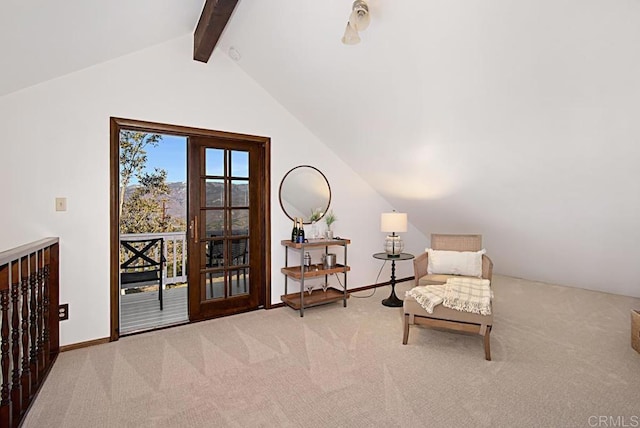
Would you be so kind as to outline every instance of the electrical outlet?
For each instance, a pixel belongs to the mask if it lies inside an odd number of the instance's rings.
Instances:
[[[67,304],[61,304],[59,307],[59,321],[63,321],[68,319],[69,315],[69,305]]]

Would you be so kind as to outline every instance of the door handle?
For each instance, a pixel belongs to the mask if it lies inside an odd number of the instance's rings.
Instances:
[[[195,219],[190,222],[190,228],[189,226],[191,238],[195,243],[199,243],[198,236],[198,215],[193,218]]]

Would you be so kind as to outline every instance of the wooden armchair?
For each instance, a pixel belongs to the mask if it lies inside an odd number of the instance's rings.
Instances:
[[[490,348],[490,333],[493,321],[493,315],[484,315],[456,310],[439,305],[434,308],[433,313],[428,313],[414,298],[406,296],[403,304],[404,314],[404,321],[403,344],[407,344],[410,325],[416,324],[478,334],[484,337],[485,358],[491,361]],[[431,248],[435,250],[462,251],[482,251],[482,235],[463,235],[431,234]],[[428,253],[426,252],[414,259],[415,286],[444,284],[449,278],[460,277],[456,275],[432,274],[427,273],[428,259]],[[493,263],[489,257],[482,254],[482,278],[492,280]]]

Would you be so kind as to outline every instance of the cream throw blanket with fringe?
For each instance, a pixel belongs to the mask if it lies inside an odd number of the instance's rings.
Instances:
[[[429,285],[425,286],[417,286],[405,292],[406,297],[413,297],[428,313],[432,313],[435,306],[442,303],[445,295],[445,285]]]
[[[489,280],[478,278],[449,278],[445,284],[439,285],[418,286],[406,292],[406,295],[414,298],[428,313],[432,313],[435,306],[439,304],[452,309],[484,315],[491,315],[491,303],[492,293]]]

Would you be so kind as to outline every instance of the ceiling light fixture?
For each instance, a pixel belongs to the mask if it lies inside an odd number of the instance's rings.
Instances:
[[[367,3],[363,0],[355,0],[352,6],[352,12],[346,27],[344,35],[342,39],[342,43],[350,45],[356,44],[361,41],[358,32],[365,30],[369,26],[370,20],[369,9]]]

